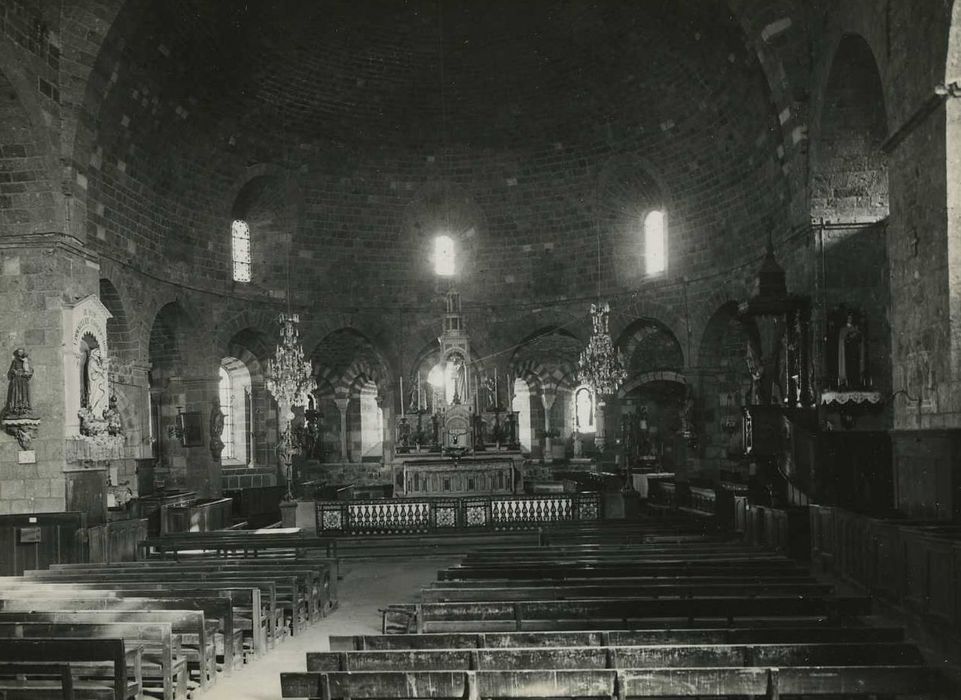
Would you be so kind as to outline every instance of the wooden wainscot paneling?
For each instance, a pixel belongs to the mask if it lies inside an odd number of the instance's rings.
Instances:
[[[0,515],[0,575],[21,575],[27,569],[44,569],[55,563],[71,563],[84,561],[86,555],[85,536],[86,514],[77,512]]]

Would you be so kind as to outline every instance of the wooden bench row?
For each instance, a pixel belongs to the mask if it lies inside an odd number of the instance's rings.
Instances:
[[[95,639],[109,633],[141,647],[143,684],[162,692],[165,700],[185,699],[192,686],[207,687],[222,672],[229,672],[241,663],[246,653],[261,654],[286,635],[287,626],[296,634],[309,622],[321,618],[336,604],[336,578],[327,560],[229,561],[214,559],[178,563],[155,561],[102,565],[71,565],[44,571],[27,571],[23,577],[0,578],[0,638],[29,638],[49,632],[72,638]]]
[[[644,620],[657,619],[681,620],[692,626],[696,620],[722,620],[728,622],[738,619],[763,618],[824,618],[837,621],[850,620],[871,613],[870,599],[866,597],[822,597],[766,596],[758,597],[634,598],[608,598],[556,600],[523,600],[405,604],[388,606],[384,611],[383,622],[384,630],[404,627],[395,620],[406,620],[406,627],[420,632],[443,631],[503,631],[589,629],[629,629]]]
[[[635,646],[665,644],[828,643],[902,642],[905,637],[902,628],[886,627],[837,626],[824,623],[787,626],[776,626],[681,628],[657,628],[603,631],[562,631],[490,633],[428,633],[412,634],[331,636],[329,642],[332,651],[367,650],[470,649],[567,646],[582,647]]]
[[[723,667],[571,670],[428,671],[281,673],[282,697],[287,698],[315,698],[323,700],[377,698],[383,699],[448,698],[475,700],[482,698],[599,698],[623,700],[629,697],[697,697],[758,696],[773,699],[786,695],[857,695],[940,694],[940,678],[934,670],[920,665],[863,666]]]
[[[114,700],[130,700],[140,697],[143,691],[141,672],[141,647],[118,638],[90,639],[80,646],[74,641],[57,637],[18,639],[0,638],[0,696],[6,700],[44,700],[48,698],[102,698]]]

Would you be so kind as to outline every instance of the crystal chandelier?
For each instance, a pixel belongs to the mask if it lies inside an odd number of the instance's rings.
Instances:
[[[288,422],[293,418],[292,410],[293,406],[306,406],[308,402],[308,395],[316,389],[316,381],[312,374],[311,363],[306,360],[297,329],[300,317],[296,314],[281,314],[278,320],[281,325],[281,340],[276,349],[274,358],[268,359],[266,367],[266,388],[275,399]]]
[[[593,325],[593,331],[588,345],[581,353],[578,365],[578,379],[589,387],[599,396],[609,395],[615,393],[627,376],[620,351],[615,348],[609,333],[608,325],[610,310],[608,303],[602,305],[592,304],[590,308]]]
[[[291,428],[293,406],[306,406],[308,402],[308,395],[316,389],[316,381],[312,375],[311,364],[305,359],[296,325],[299,321],[299,315],[287,313],[279,316],[278,320],[281,325],[281,339],[276,348],[275,357],[267,360],[265,376],[266,388],[276,401],[285,427],[277,449],[278,456],[283,466],[287,489],[284,501],[293,501],[293,474],[292,469],[293,455],[296,451]]]

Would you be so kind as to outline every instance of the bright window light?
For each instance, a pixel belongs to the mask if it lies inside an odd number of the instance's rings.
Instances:
[[[434,267],[436,275],[445,276],[450,276],[454,275],[455,267],[455,257],[453,241],[449,236],[442,235],[435,238],[434,251]]]
[[[646,274],[651,275],[662,273],[667,269],[667,243],[666,216],[664,212],[659,210],[653,210],[647,214],[644,220],[645,262]]]
[[[251,282],[250,232],[248,224],[242,220],[234,220],[231,227],[232,237],[232,248],[233,280],[240,282]]]

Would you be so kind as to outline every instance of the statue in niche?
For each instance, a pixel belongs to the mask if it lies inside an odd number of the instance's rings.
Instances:
[[[496,383],[494,378],[488,375],[485,380],[484,385],[486,397],[486,410],[497,410]]]
[[[863,387],[865,378],[865,339],[861,328],[856,324],[854,314],[847,313],[845,323],[841,327],[838,333],[838,386],[842,388],[847,387]]]
[[[102,354],[100,348],[92,348],[89,353],[86,365],[86,386],[88,387],[87,406],[94,417],[101,417],[109,405],[107,365],[106,359]]]
[[[751,385],[744,402],[748,405],[757,405],[761,403],[761,379],[763,375],[763,368],[752,343],[749,341],[747,345],[745,358],[748,371],[751,378]]]
[[[4,418],[18,417],[31,418],[32,412],[29,383],[33,376],[34,372],[27,353],[24,348],[16,348],[7,375],[9,382],[6,404],[3,411]]]
[[[225,445],[223,441],[222,436],[225,425],[225,415],[222,410],[218,398],[214,398],[212,404],[212,408],[209,421],[209,430],[210,440],[209,444],[211,455],[215,460],[219,460]]]
[[[458,405],[466,398],[466,369],[463,359],[459,356],[455,356],[451,359],[452,369],[450,375],[453,386],[453,396],[451,400],[451,404]]]

